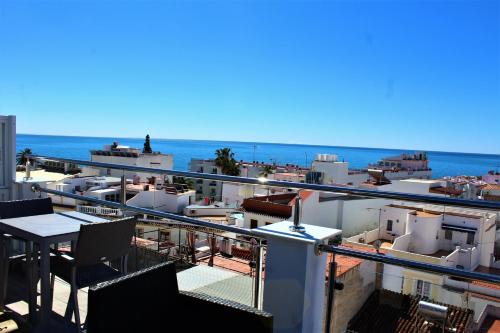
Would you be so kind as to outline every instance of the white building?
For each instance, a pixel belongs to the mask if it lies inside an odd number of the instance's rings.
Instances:
[[[121,146],[116,143],[112,145],[107,145],[101,150],[91,150],[91,162],[97,162],[108,163],[126,165],[149,168],[167,170],[173,170],[173,154],[163,154],[159,152],[147,153],[143,153],[139,149],[126,146]],[[145,182],[148,178],[155,177],[158,184],[164,184],[164,178],[157,175],[159,174],[130,171],[125,171],[114,169],[100,169],[100,175],[105,176],[121,177],[123,175],[128,178],[140,177],[140,181]],[[172,183],[172,176],[167,176],[168,182]]]
[[[488,184],[500,184],[500,172],[496,171],[489,171],[488,174],[485,175],[481,177],[484,182]]]
[[[195,200],[195,190],[189,190],[186,185],[178,184],[167,184],[159,188],[155,188],[154,186],[147,186],[147,189],[141,187],[141,185],[135,185],[131,184],[127,186],[127,194],[132,194],[133,196],[126,201],[127,205],[174,213],[182,213],[186,207],[192,204]]]
[[[305,176],[308,170],[299,166],[290,164],[285,165],[267,164],[260,162],[250,162],[240,161],[238,164],[240,171],[240,176],[244,177],[255,178],[264,177],[263,172],[269,168],[272,172],[264,176],[267,178],[283,181],[305,182]],[[231,184],[218,181],[213,181],[205,179],[195,179],[196,199],[203,199],[208,198],[212,201],[222,201],[227,203],[231,203],[237,201],[242,202],[239,197],[227,194],[234,191],[234,189],[230,189],[225,196],[223,188]],[[221,168],[216,166],[214,159],[198,159],[192,158],[189,164],[189,171],[201,173],[222,174]],[[225,201],[229,199],[231,201]]]
[[[16,116],[0,116],[0,146],[2,154],[0,154],[1,163],[0,164],[0,200],[10,200],[16,198],[15,188],[14,183],[16,179]]]
[[[220,201],[222,193],[222,182],[209,180],[205,179],[194,179],[195,185],[196,199],[201,199],[208,198],[214,201]],[[198,159],[192,158],[189,164],[189,171],[193,172],[202,173],[218,174],[222,174],[221,168],[215,165],[215,161],[212,159]]]
[[[194,191],[188,189],[186,185],[176,184],[155,185],[143,183],[133,185],[132,180],[127,180],[126,191],[127,195],[126,202],[129,205],[146,208],[175,213],[181,213],[185,207],[194,202]],[[121,202],[121,178],[113,177],[93,176],[95,177],[75,177],[65,178],[60,181],[48,184],[47,187],[55,190],[92,197],[97,199],[117,202]],[[67,206],[81,206],[85,202],[74,199],[55,195],[50,195],[54,203]],[[81,208],[90,214],[92,209],[87,206]]]
[[[404,154],[400,156],[386,158],[380,161],[376,164],[370,165],[365,169],[349,169],[349,162],[339,161],[337,155],[329,154],[317,154],[316,159],[312,162],[311,173],[308,178],[308,182],[327,184],[342,184],[354,186],[358,186],[378,174],[389,182],[392,180],[397,180],[411,178],[430,179],[432,174],[431,170],[428,166],[428,162],[426,156],[421,154],[417,155],[408,155]]]
[[[500,262],[495,255],[498,251],[496,221],[496,214],[488,211],[456,208],[430,205],[408,204],[390,204],[381,209],[379,227],[342,240],[344,245],[373,250],[374,245],[385,255],[466,270],[483,272],[494,271],[500,266]],[[418,294],[433,300],[463,307],[464,295],[471,290],[484,296],[499,297],[499,290],[460,281],[446,276],[427,273],[390,265],[384,265],[382,287],[389,290],[411,294]],[[476,310],[476,315],[480,315],[482,311]],[[472,308],[479,304],[471,303]],[[486,304],[482,301],[483,309]]]

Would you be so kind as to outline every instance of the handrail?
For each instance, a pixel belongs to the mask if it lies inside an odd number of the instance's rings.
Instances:
[[[324,185],[294,182],[271,180],[259,178],[254,178],[202,173],[150,168],[118,164],[88,161],[64,158],[42,156],[36,155],[28,155],[27,157],[33,159],[43,159],[56,160],[62,162],[108,169],[114,169],[147,173],[171,175],[180,177],[204,179],[235,183],[297,189],[306,189],[316,191],[346,194],[356,196],[372,198],[381,198],[434,204],[445,205],[469,208],[474,208],[496,210],[500,210],[500,202],[480,200],[470,200],[449,198],[427,195],[365,189],[361,189],[347,186]]]
[[[177,221],[204,227],[226,231],[244,235],[256,238],[262,238],[262,236],[257,235],[250,229],[245,229],[227,225],[213,223],[181,215],[145,208],[99,199],[92,197],[86,196],[60,191],[40,187],[39,183],[32,185],[32,190],[75,199],[82,201],[90,202],[116,208],[126,210],[132,211],[137,213],[150,215],[174,220]]]
[[[325,252],[353,257],[372,261],[387,264],[433,273],[448,275],[471,280],[476,280],[498,284],[500,284],[500,276],[457,269],[439,265],[431,264],[405,259],[390,256],[381,254],[377,254],[359,250],[355,250],[340,246],[324,245],[320,245],[319,250]]]
[[[319,245],[318,249],[325,252],[353,257],[403,267],[434,273],[449,275],[471,280],[476,280],[500,284],[500,276],[475,272],[466,271],[438,265],[425,263],[378,254],[336,246],[326,245]],[[177,221],[210,228],[241,234],[256,238],[264,238],[261,236],[257,236],[252,229],[246,229],[204,221],[185,216],[128,205],[70,193],[40,187],[37,183],[32,186],[34,191],[38,191],[71,198],[78,200],[91,202],[104,205],[132,211],[139,213],[151,215],[166,218]]]

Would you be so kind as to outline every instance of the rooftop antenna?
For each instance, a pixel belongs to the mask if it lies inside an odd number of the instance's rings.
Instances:
[[[301,204],[302,204],[300,195],[300,191],[299,190],[295,199],[294,213],[294,217],[293,224],[289,229],[293,232],[305,233],[305,229],[304,227],[300,225],[301,211]]]

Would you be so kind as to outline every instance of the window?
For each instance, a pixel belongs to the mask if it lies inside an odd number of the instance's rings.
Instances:
[[[445,230],[445,239],[448,240],[452,240],[452,230]]]
[[[467,233],[467,238],[466,243],[470,245],[474,243],[474,238],[475,234],[473,233]]]
[[[212,174],[217,174],[217,168],[213,168],[212,170]]]
[[[387,220],[387,226],[386,230],[388,231],[392,231],[393,229],[393,220]]]
[[[250,222],[250,227],[251,229],[259,227],[258,226],[258,221],[254,219],[251,219]]]
[[[429,298],[431,289],[431,285],[430,282],[419,280],[417,280],[416,283],[416,289],[415,293],[420,296],[425,298]]]
[[[162,242],[170,241],[170,231],[162,230],[160,230],[160,233],[159,237],[160,237],[159,241]]]

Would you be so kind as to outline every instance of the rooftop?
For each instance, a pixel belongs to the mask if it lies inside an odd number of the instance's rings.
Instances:
[[[405,295],[385,290],[377,290],[370,296],[361,309],[349,323],[348,328],[348,332],[367,333],[384,333],[388,332],[403,333],[412,332],[427,333],[442,332],[442,329],[427,323],[422,316],[418,315],[418,304],[420,297]],[[456,329],[456,333],[461,333],[470,332],[473,319],[473,311],[468,309],[461,308],[454,306],[448,306],[448,318],[452,328]]]

